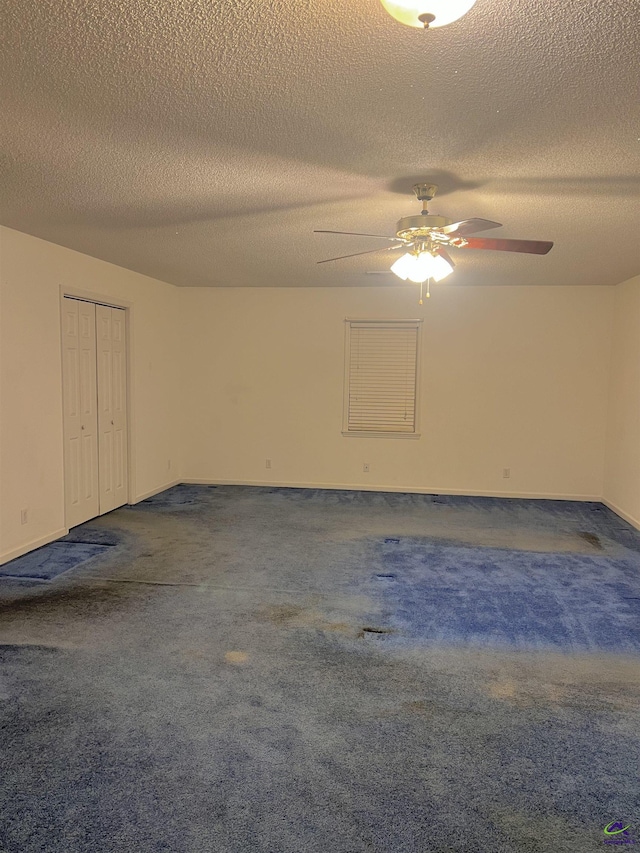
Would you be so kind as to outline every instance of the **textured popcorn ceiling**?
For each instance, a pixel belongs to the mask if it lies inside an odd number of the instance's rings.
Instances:
[[[639,107],[640,3],[633,0],[482,0],[458,23],[426,33],[397,24],[375,0],[49,0],[4,0],[0,17],[2,32],[1,223],[181,286],[350,286],[392,283],[398,279],[364,274],[390,266],[384,253],[316,267],[316,260],[377,247],[376,240],[312,234],[314,227],[391,234],[397,218],[420,211],[410,191],[414,179],[434,179],[442,188],[431,210],[456,219],[480,216],[505,223],[489,236],[555,240],[555,247],[547,257],[456,251],[456,284],[612,284],[640,273],[640,111]]]

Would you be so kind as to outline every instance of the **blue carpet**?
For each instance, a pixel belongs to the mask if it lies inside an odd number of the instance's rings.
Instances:
[[[109,550],[111,546],[107,545],[56,541],[9,562],[0,567],[0,577],[45,580],[50,580],[67,571]]]
[[[3,579],[0,591],[0,853],[469,853],[598,853],[610,822],[631,823],[632,837],[640,841],[637,774],[640,749],[640,663],[637,628],[640,568],[640,535],[601,505],[268,488],[188,486],[170,491],[135,509],[124,508],[71,532],[68,540],[110,549],[88,571],[68,572],[48,583]]]
[[[636,554],[624,559],[565,553],[541,553],[511,550],[434,544],[428,540],[387,538],[379,545],[384,571],[374,575],[371,589],[397,638],[453,645],[463,644],[526,649],[555,649],[565,651],[640,652],[640,573]]]

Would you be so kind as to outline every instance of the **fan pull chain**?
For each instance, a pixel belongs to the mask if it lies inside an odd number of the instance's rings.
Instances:
[[[420,282],[420,292],[419,305],[423,305],[423,293],[426,298],[430,298],[430,279],[427,279],[427,285],[426,294],[424,294],[424,282]]]

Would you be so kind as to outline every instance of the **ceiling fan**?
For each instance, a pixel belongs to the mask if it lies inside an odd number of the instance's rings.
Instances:
[[[476,218],[454,222],[443,216],[428,213],[428,202],[432,200],[438,190],[436,184],[418,183],[413,186],[414,193],[423,206],[421,214],[401,218],[396,225],[396,236],[389,236],[364,233],[323,230],[315,230],[314,233],[328,233],[370,237],[391,241],[393,245],[380,249],[375,249],[317,261],[324,263],[376,252],[406,250],[404,254],[391,265],[391,271],[404,280],[408,279],[421,285],[421,298],[423,284],[427,282],[427,296],[429,296],[428,281],[440,281],[452,272],[455,265],[446,249],[485,249],[520,253],[547,254],[553,246],[553,242],[543,241],[504,239],[491,239],[469,236],[473,234],[502,226],[497,222]]]

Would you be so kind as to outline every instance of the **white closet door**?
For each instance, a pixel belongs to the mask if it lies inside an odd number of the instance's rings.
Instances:
[[[120,507],[128,502],[128,426],[127,403],[127,373],[126,318],[126,310],[111,307],[113,402],[114,440],[114,486],[115,506]]]
[[[127,476],[127,423],[126,400],[126,355],[125,310],[100,305],[96,305],[98,388],[99,507],[100,515],[126,504],[128,495]]]
[[[64,297],[63,309],[63,395],[66,525],[73,527],[99,514],[97,416],[95,305]]]

